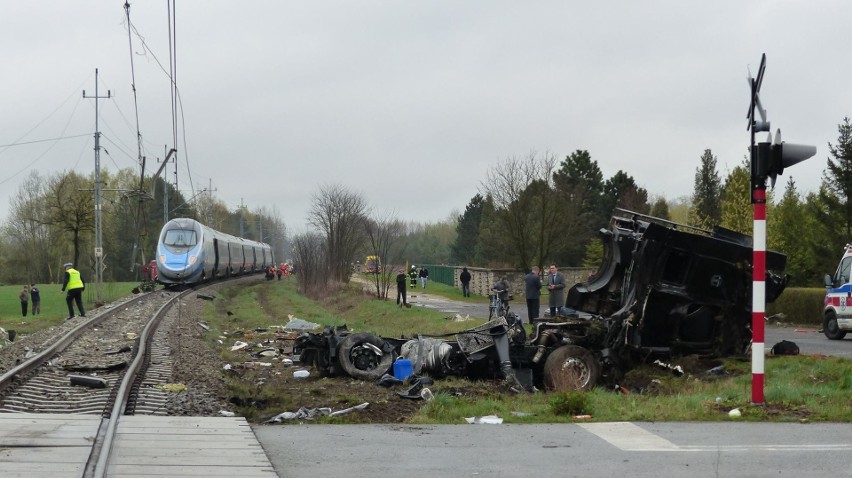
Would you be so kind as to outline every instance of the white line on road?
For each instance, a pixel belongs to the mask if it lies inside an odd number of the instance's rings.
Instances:
[[[798,451],[807,452],[832,451],[852,451],[852,444],[800,444],[792,445],[770,444],[740,445],[689,445],[679,446],[630,422],[604,422],[600,423],[593,423],[577,424],[581,427],[618,448],[625,451],[648,451],[657,452],[688,451],[697,452],[706,451],[715,452],[724,451],[729,452],[772,451],[791,452]]]

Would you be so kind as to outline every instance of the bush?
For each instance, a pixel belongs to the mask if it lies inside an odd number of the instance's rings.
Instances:
[[[557,392],[550,398],[549,403],[553,414],[558,415],[581,415],[587,413],[585,409],[585,393],[574,391]]]
[[[778,319],[783,322],[797,324],[804,324],[822,326],[822,313],[824,302],[825,288],[787,288],[775,302],[766,305],[766,316],[769,317],[779,314],[783,314],[783,318]]]

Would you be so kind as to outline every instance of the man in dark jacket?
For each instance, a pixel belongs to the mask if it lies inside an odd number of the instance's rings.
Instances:
[[[468,267],[464,267],[459,277],[460,282],[462,286],[463,297],[470,297],[470,285],[471,275],[467,268]]]
[[[407,276],[404,270],[400,270],[399,274],[396,276],[397,290],[397,297],[396,301],[398,305],[404,306],[408,307],[407,298],[407,286],[406,288]]]
[[[424,267],[420,269],[419,273],[419,277],[421,282],[422,288],[426,289],[426,284],[428,279],[429,273],[427,268],[425,267]]]
[[[565,279],[563,274],[558,271],[556,264],[550,264],[550,272],[547,278],[547,285],[549,292],[549,299],[548,299],[551,317],[555,317],[565,305],[565,298],[564,294],[565,284]]]
[[[532,324],[534,319],[540,318],[540,298],[541,292],[540,290],[542,286],[539,267],[534,266],[529,274],[527,274],[524,279],[525,283],[525,294],[528,311],[528,319],[530,324]]]
[[[32,303],[31,307],[32,315],[36,315],[40,314],[40,291],[33,282],[30,287],[31,303]]]

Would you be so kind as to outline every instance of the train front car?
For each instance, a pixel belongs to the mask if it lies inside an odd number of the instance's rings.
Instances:
[[[205,227],[196,221],[188,218],[178,218],[170,221],[164,226],[161,232],[157,248],[157,263],[160,283],[167,284],[185,283],[190,284],[205,280],[204,266],[205,262]]]

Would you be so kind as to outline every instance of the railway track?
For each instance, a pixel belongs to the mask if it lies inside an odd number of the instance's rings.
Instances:
[[[170,403],[177,395],[166,386],[172,383],[173,355],[171,335],[179,325],[180,307],[175,306],[203,291],[188,289],[183,291],[160,290],[140,295],[112,307],[90,318],[79,318],[66,322],[56,336],[28,353],[29,358],[0,375],[0,413],[37,413],[101,415],[102,420],[84,476],[104,476],[118,421],[122,415],[165,415],[176,414]]]

